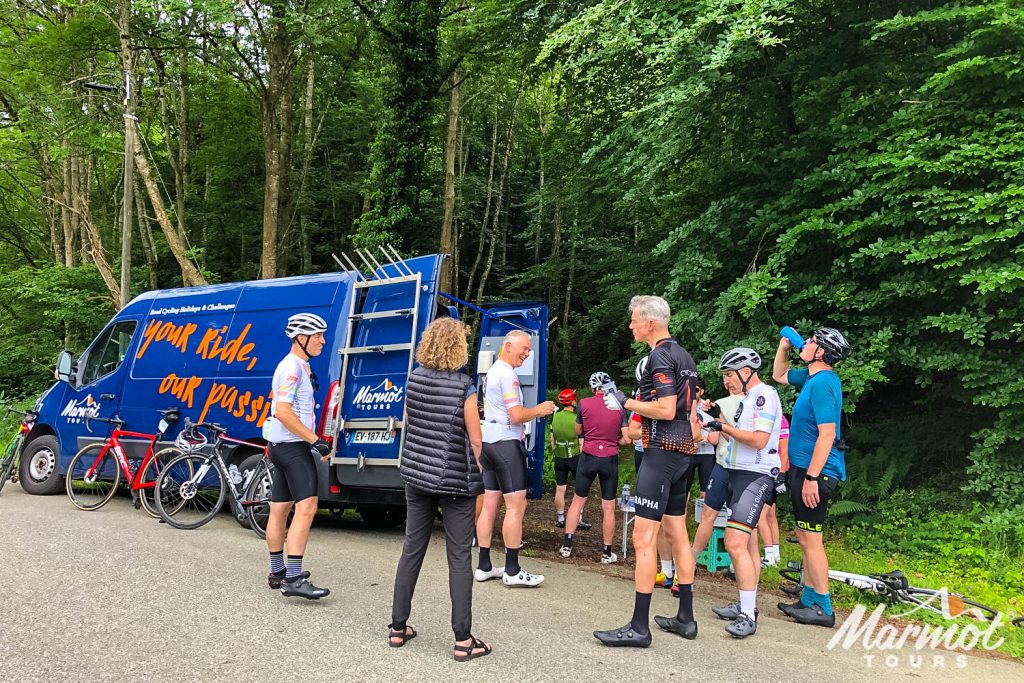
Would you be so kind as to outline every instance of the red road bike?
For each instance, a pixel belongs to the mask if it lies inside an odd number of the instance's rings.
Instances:
[[[156,435],[125,430],[126,422],[116,417],[108,418],[86,418],[87,429],[91,420],[110,424],[114,429],[104,442],[85,446],[73,458],[66,474],[66,490],[72,503],[81,510],[91,511],[99,509],[114,496],[122,475],[130,486],[133,503],[137,510],[140,506],[152,517],[158,516],[155,504],[155,482],[168,461],[182,454],[177,448],[166,448],[155,454],[154,447],[171,425],[178,421],[180,416],[177,408],[161,411],[161,418]],[[136,468],[129,460],[139,460],[127,454],[121,441],[124,437],[144,439],[149,441],[144,457]]]

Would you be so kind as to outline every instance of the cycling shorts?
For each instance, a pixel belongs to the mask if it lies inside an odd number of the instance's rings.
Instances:
[[[483,483],[486,491],[500,491],[504,494],[523,491],[527,488],[527,472],[526,465],[527,455],[522,442],[516,439],[511,439],[490,443],[483,443],[480,461],[483,468]]]
[[[810,509],[804,504],[802,494],[806,472],[805,468],[792,466],[788,472],[789,478],[787,484],[790,494],[795,522],[798,529],[809,532],[818,533],[823,532],[827,516],[827,507],[830,500],[834,495],[838,487],[839,481],[832,476],[822,475],[818,481],[819,501],[816,507]]]
[[[728,475],[729,503],[730,513],[727,524],[727,528],[737,530],[749,534],[755,530],[759,522],[762,510],[774,488],[774,480],[771,475],[757,472],[732,469]]]
[[[704,499],[704,504],[706,508],[716,511],[721,511],[728,501],[729,495],[729,470],[716,463],[713,468],[710,476]]]
[[[640,470],[637,476],[635,499],[636,516],[656,521],[660,521],[664,515],[675,516],[685,515],[688,496],[693,480],[693,456],[649,446],[645,451]]]
[[[696,470],[695,475],[699,484],[701,492],[706,492],[711,478],[712,472],[716,465],[715,452],[709,453],[699,453],[694,456],[694,466]]]
[[[635,472],[638,474],[643,460],[644,452],[642,449],[634,449],[634,458]]]
[[[271,502],[294,502],[316,497],[318,490],[318,474],[310,444],[303,441],[272,443],[269,448],[269,457],[274,467]]]
[[[575,477],[575,495],[584,497],[588,496],[595,477],[600,479],[601,499],[605,501],[616,499],[618,486],[618,456],[600,457],[583,453]]]
[[[577,470],[580,460],[580,455],[569,458],[554,457],[554,470],[556,486],[567,486],[568,478],[571,474],[575,480]]]

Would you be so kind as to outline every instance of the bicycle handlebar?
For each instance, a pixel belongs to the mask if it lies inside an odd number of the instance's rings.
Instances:
[[[7,405],[3,417],[5,420],[12,412],[22,416],[24,422],[33,422],[37,419],[39,414],[35,411],[31,410],[25,410],[23,411],[16,408],[12,405]]]
[[[185,422],[185,428],[190,428],[190,427],[207,429],[217,436],[219,436],[227,433],[227,429],[223,427],[218,423],[192,422],[190,418],[186,417]]]
[[[93,420],[103,422],[112,425],[117,429],[121,429],[127,425],[127,423],[119,418],[115,416],[108,418],[85,416],[85,421],[86,429],[91,433],[90,421]]]

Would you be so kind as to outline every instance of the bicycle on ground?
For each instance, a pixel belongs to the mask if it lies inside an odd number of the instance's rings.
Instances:
[[[875,596],[885,598],[892,604],[908,604],[934,612],[948,618],[967,617],[986,622],[994,620],[999,614],[998,610],[954,592],[912,586],[903,572],[899,570],[882,573],[860,574],[829,569],[828,576],[831,581],[839,582]],[[779,574],[791,584],[781,586],[783,592],[795,597],[801,595],[804,585],[804,576],[801,562],[789,561],[786,567],[779,570]]]
[[[26,442],[26,437],[38,417],[38,413],[30,410],[22,411],[16,409],[9,405],[4,412],[3,420],[7,418],[12,412],[23,416],[18,431],[12,438],[3,452],[3,456],[0,460],[0,492],[8,479],[14,484],[18,479],[20,467],[20,458]]]
[[[74,456],[66,474],[65,487],[71,502],[80,510],[93,511],[102,507],[114,496],[122,476],[130,487],[133,505],[136,509],[140,507],[153,518],[157,516],[155,505],[155,483],[164,467],[181,452],[171,446],[154,454],[154,447],[172,425],[179,420],[179,412],[177,407],[160,411],[161,417],[156,435],[125,430],[126,422],[115,416],[110,418],[86,417],[86,427],[91,433],[90,422],[95,421],[109,424],[114,429],[103,442],[87,445]],[[146,452],[137,466],[132,464],[139,458],[128,455],[121,441],[125,437],[148,440]]]
[[[188,418],[176,444],[183,454],[168,462],[157,481],[156,508],[161,520],[178,529],[197,529],[211,521],[224,505],[225,498],[229,499],[232,512],[239,523],[252,529],[261,538],[265,537],[266,522],[268,517],[273,468],[264,445],[227,437],[226,429],[216,423],[193,423]],[[255,467],[246,471],[244,476],[235,468],[226,464],[223,452],[228,444],[259,450],[263,454]],[[206,430],[213,438],[212,443],[200,430]]]

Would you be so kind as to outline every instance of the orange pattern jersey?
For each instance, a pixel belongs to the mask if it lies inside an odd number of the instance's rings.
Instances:
[[[696,447],[688,418],[695,395],[697,373],[695,364],[690,354],[675,339],[667,338],[659,341],[649,353],[648,361],[639,386],[638,401],[656,401],[661,398],[674,397],[676,401],[676,414],[673,420],[657,420],[642,416],[641,431],[644,447],[652,447],[691,455],[696,453]]]

